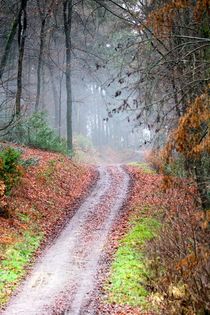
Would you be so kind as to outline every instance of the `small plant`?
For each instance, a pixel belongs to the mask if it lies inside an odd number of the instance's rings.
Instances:
[[[21,153],[16,150],[12,148],[9,147],[0,152],[0,179],[5,185],[5,190],[6,194],[9,194],[13,186],[15,186],[18,182],[23,174],[23,170],[20,163],[20,159]]]

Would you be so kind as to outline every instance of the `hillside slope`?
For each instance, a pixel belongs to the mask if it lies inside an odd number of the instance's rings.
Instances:
[[[41,245],[43,246],[58,233],[65,223],[74,213],[77,206],[90,189],[97,179],[97,173],[92,167],[75,163],[68,158],[60,154],[23,147],[16,148],[22,152],[22,158],[24,165],[24,174],[18,186],[13,188],[10,195],[5,198],[9,209],[9,218],[0,217],[0,276],[1,280],[0,289],[0,305],[4,305],[20,280],[25,274],[25,267],[29,264],[37,250]]]

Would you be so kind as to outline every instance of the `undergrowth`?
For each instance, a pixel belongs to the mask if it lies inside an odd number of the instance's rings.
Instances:
[[[66,154],[68,153],[67,148],[67,144],[65,139],[59,137],[53,129],[49,126],[46,112],[35,112],[28,118],[23,121],[12,129],[10,131],[6,137],[6,140],[33,147],[60,153]]]
[[[112,265],[110,278],[107,287],[109,303],[116,303],[122,305],[126,304],[133,306],[146,306],[146,298],[149,294],[146,286],[148,277],[149,279],[152,275],[152,271],[149,266],[149,262],[146,257],[144,251],[144,247],[146,243],[155,237],[161,224],[157,219],[150,217],[144,217],[137,215],[131,218],[130,223],[130,230],[121,241],[118,249],[115,255],[114,261]],[[147,209],[143,209],[144,212]]]
[[[21,167],[20,160],[21,153],[18,151],[10,147],[7,147],[0,151],[0,180],[5,184],[6,188],[6,193],[9,194],[13,186],[15,186],[18,182],[23,174],[23,171]]]
[[[36,251],[39,246],[43,236],[42,233],[35,233],[31,230],[29,230],[24,232],[20,240],[13,244],[5,244],[0,246],[0,254],[2,259],[0,263],[0,280],[1,278],[0,287],[0,306],[3,306],[8,300],[11,293],[15,288],[21,279],[26,273],[26,265],[28,265],[32,257],[34,252]],[[29,220],[27,217],[23,217],[22,219],[24,222]]]

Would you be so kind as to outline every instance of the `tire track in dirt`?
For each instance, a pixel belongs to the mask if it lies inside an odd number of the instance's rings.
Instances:
[[[84,311],[83,306],[88,304],[96,279],[98,263],[109,232],[121,208],[126,197],[129,182],[129,178],[121,166],[110,166],[108,167],[99,167],[100,177],[95,188],[90,195],[80,207],[74,216],[51,246],[46,249],[35,265],[30,275],[20,288],[18,294],[12,298],[8,306],[2,315],[59,315],[63,314],[70,315],[86,314]]]

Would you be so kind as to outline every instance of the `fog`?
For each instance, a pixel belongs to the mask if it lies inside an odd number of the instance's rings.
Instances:
[[[139,126],[135,120],[138,94],[133,87],[136,79],[135,75],[131,76],[132,66],[136,52],[133,43],[137,35],[126,21],[121,20],[106,9],[97,5],[94,1],[87,1],[87,5],[75,4],[71,13],[70,52],[70,59],[69,68],[70,72],[71,116],[73,139],[74,147],[93,148],[106,160],[110,160],[112,154],[115,161],[119,160],[113,152],[118,152],[122,160],[142,159],[144,145],[149,142],[151,137],[150,131],[145,125]],[[39,2],[29,1],[27,5],[27,21],[24,35],[17,29],[8,49],[8,40],[12,35],[12,30],[16,16],[16,11],[21,9],[18,1],[5,2],[1,1],[1,14],[0,18],[1,28],[0,40],[1,66],[3,70],[0,87],[0,118],[2,138],[9,139],[11,132],[15,127],[18,121],[12,117],[17,115],[17,97],[18,75],[20,67],[21,38],[25,40],[21,72],[21,108],[18,114],[18,120],[21,124],[36,111],[46,112],[49,125],[53,128],[58,136],[65,139],[67,135],[67,119],[66,52],[65,31],[62,6],[57,3],[53,4],[48,0]],[[6,52],[6,63],[2,61]]]

